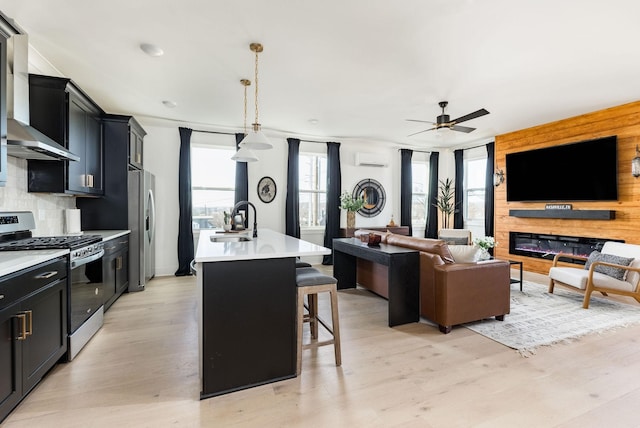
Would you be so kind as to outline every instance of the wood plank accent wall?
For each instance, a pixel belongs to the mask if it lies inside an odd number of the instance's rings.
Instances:
[[[507,153],[516,152],[593,139],[617,134],[618,148],[618,201],[604,202],[566,202],[572,204],[574,209],[615,210],[616,218],[612,220],[551,219],[543,218],[518,218],[509,216],[509,209],[544,209],[545,203],[506,202],[506,182],[495,189],[495,236],[498,243],[495,252],[496,257],[523,261],[524,269],[528,271],[547,274],[552,261],[509,254],[509,231],[618,239],[622,239],[629,243],[640,244],[640,178],[634,178],[631,174],[631,161],[635,156],[635,146],[640,143],[640,101],[627,104],[498,136],[495,140],[495,152],[496,168],[505,170],[505,179],[509,181],[509,173],[505,167],[505,157]],[[541,167],[541,173],[553,173]]]

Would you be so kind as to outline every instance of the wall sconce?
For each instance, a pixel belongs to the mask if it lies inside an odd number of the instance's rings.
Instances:
[[[503,170],[501,169],[499,169],[494,173],[493,178],[493,182],[495,187],[497,187],[504,182],[505,178],[505,175]]]
[[[636,156],[632,161],[632,175],[637,179],[640,175],[640,151],[638,145],[636,145]]]

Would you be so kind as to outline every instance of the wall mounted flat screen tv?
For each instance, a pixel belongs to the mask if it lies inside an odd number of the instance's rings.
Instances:
[[[617,142],[616,135],[597,139],[527,151],[506,154],[506,185],[507,201],[612,201],[618,199],[617,172]]]

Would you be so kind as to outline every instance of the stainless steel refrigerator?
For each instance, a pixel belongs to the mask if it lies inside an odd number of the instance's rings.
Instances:
[[[143,291],[148,281],[155,276],[155,213],[155,176],[149,172],[142,170],[129,170],[128,190],[129,200],[128,207],[129,229],[131,230],[130,239],[129,264],[130,273],[129,292],[136,291]]]

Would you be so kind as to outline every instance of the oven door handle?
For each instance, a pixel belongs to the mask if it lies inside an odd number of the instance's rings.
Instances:
[[[71,269],[78,267],[91,262],[99,259],[103,257],[104,253],[104,249],[103,249],[99,251],[99,252],[83,258],[74,260],[71,262]]]

